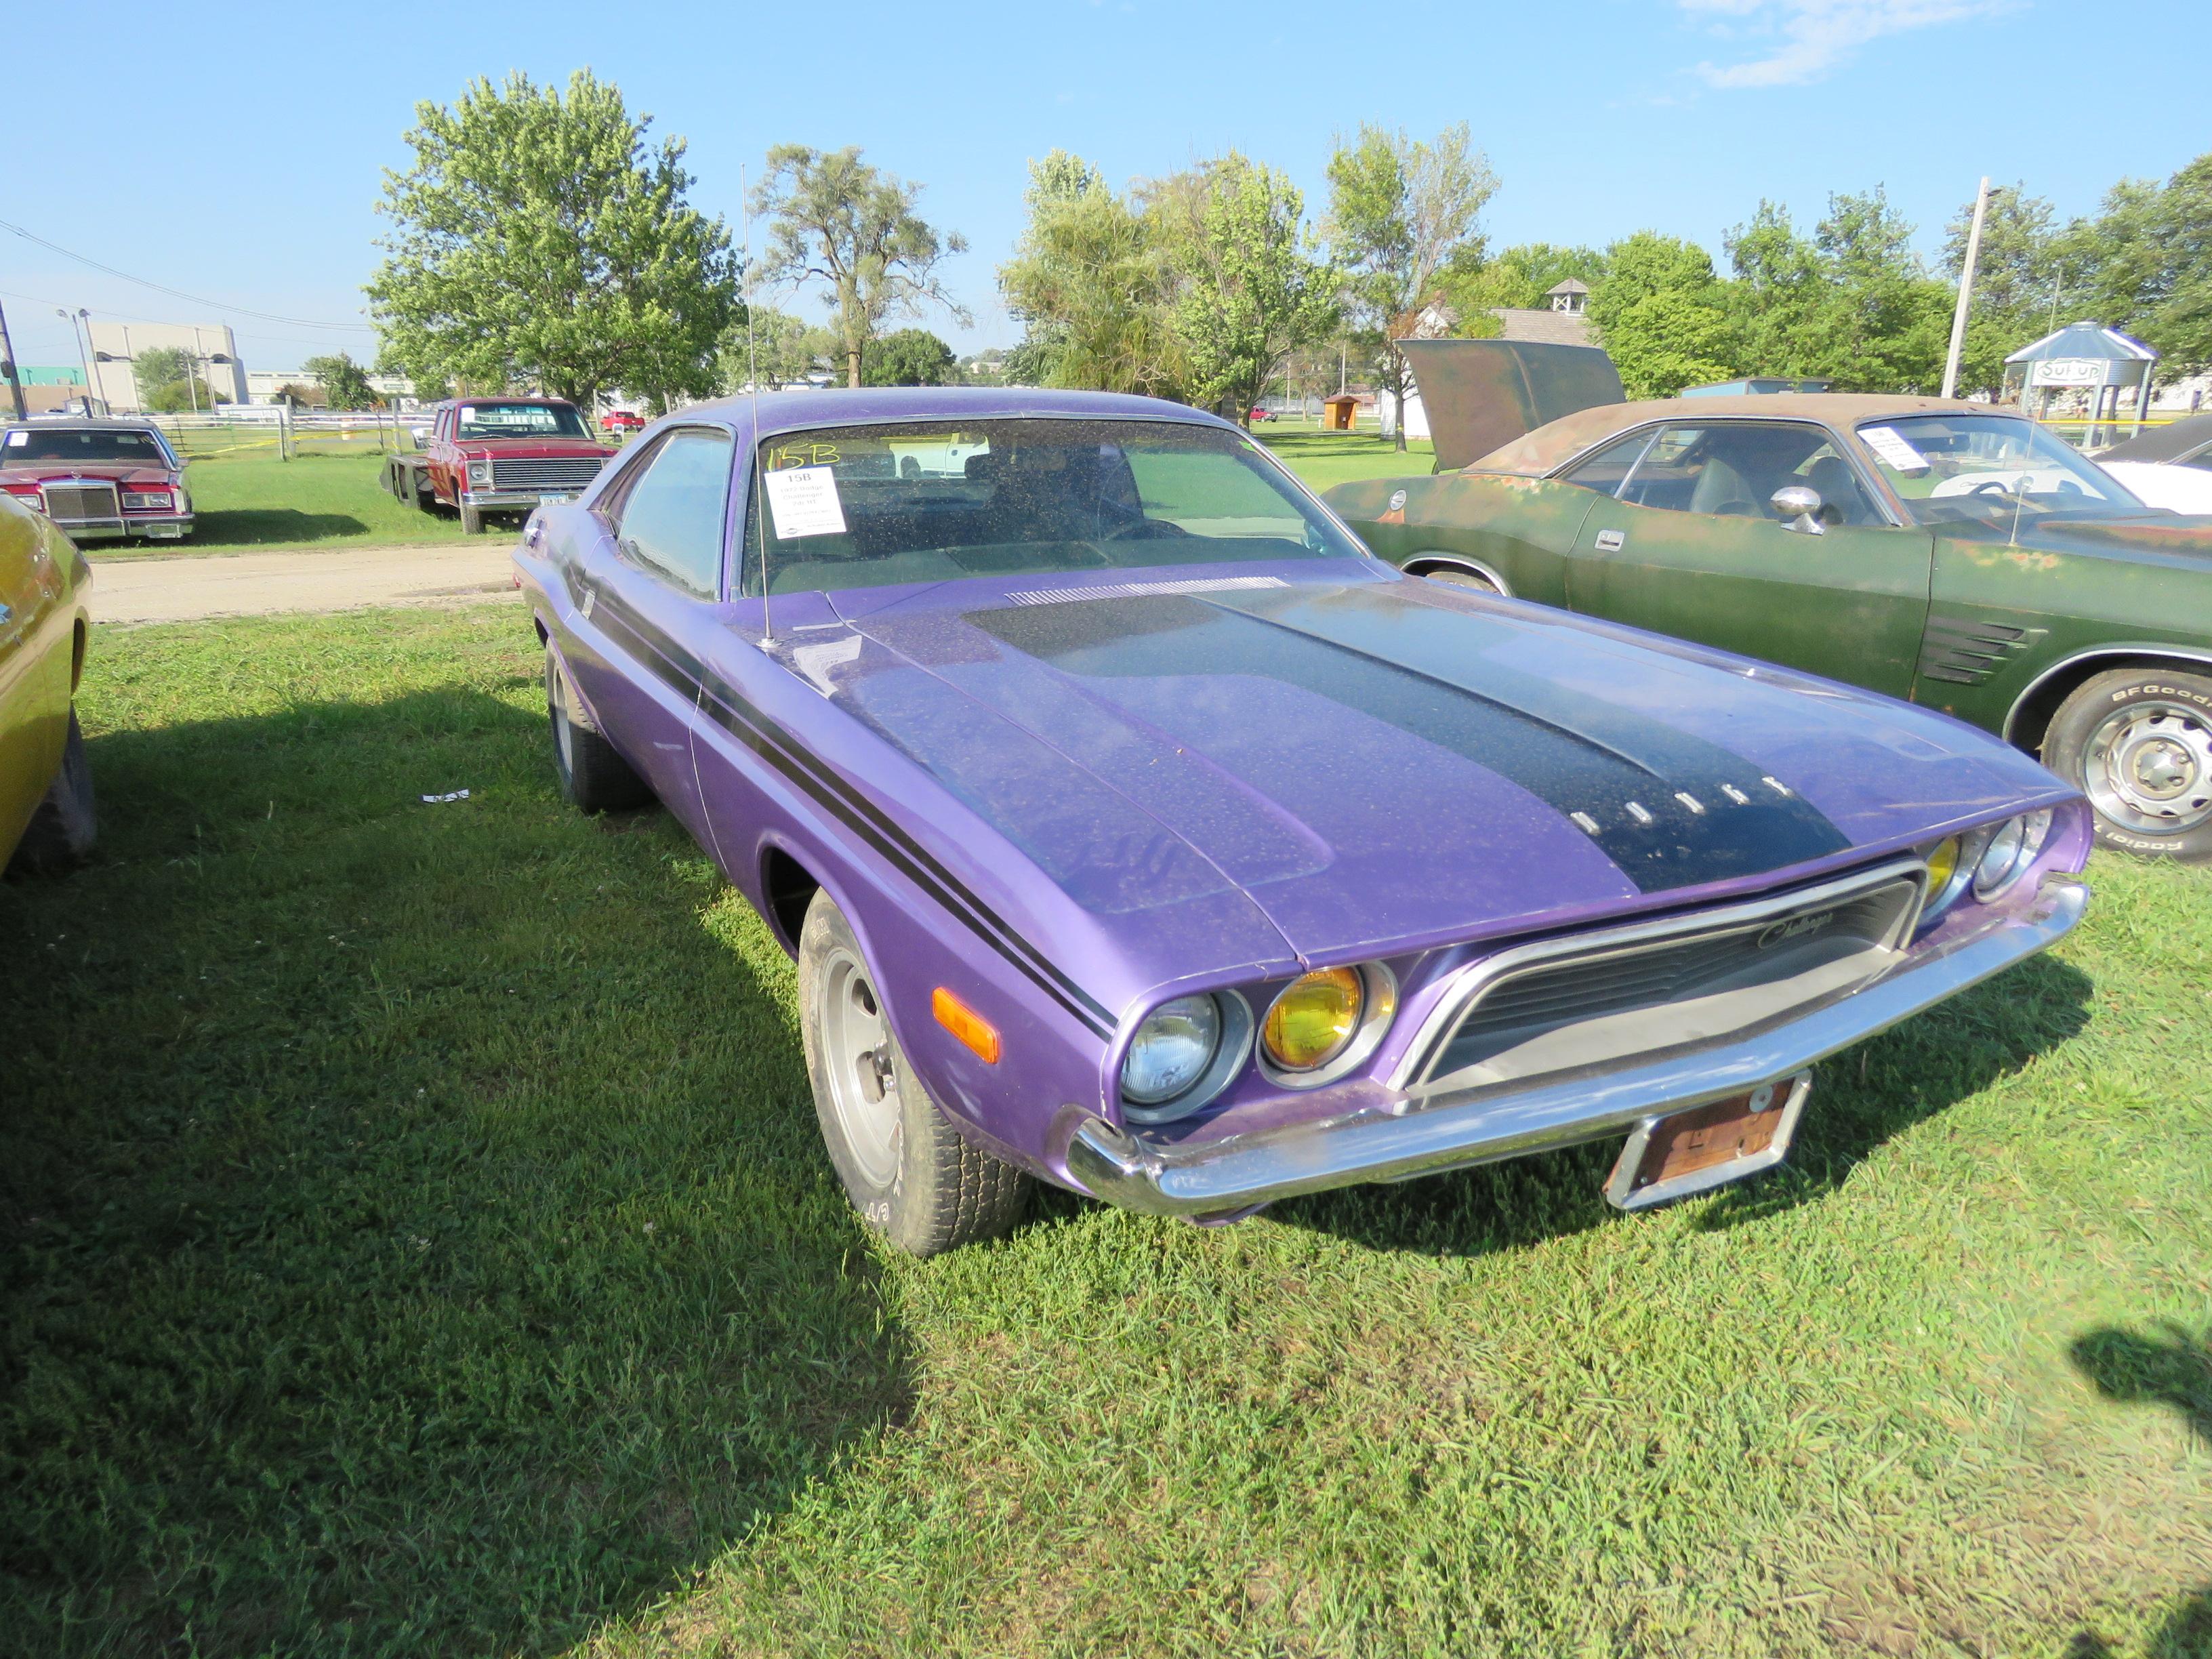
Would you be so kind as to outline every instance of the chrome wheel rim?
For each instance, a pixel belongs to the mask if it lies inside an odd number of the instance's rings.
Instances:
[[[819,1022],[824,1070],[832,1105],[854,1159],[870,1184],[880,1188],[889,1186],[896,1170],[900,1132],[900,1100],[890,1030],[865,969],[854,953],[841,947],[830,951],[821,973]]]
[[[2100,813],[2110,821],[2139,833],[2169,836],[2187,832],[2212,818],[2212,724],[2203,711],[2184,703],[2155,701],[2134,705],[2112,714],[2092,732],[2085,750],[2085,788]]]

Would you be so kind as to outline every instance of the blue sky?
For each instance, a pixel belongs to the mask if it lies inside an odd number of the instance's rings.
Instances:
[[[1526,240],[1599,242],[1648,226],[1711,246],[1768,196],[1814,219],[1830,191],[1884,185],[1937,250],[1943,221],[1985,173],[2085,212],[2119,176],[2164,176],[2212,144],[2202,75],[2212,55],[2212,6],[2182,0],[1584,0],[1580,3],[1227,6],[1187,0],[827,7],[468,3],[376,8],[121,8],[91,0],[72,7],[15,7],[5,20],[11,137],[0,218],[131,274],[234,307],[326,323],[361,320],[360,283],[374,267],[380,168],[405,165],[403,135],[417,100],[449,100],[471,76],[521,70],[543,81],[588,64],[690,147],[696,200],[743,233],[739,173],[775,142],[861,145],[874,163],[925,185],[924,213],[972,245],[946,271],[975,325],[922,319],[964,348],[1014,343],[993,276],[1018,233],[1027,161],[1058,146],[1083,154],[1117,181],[1166,172],[1233,146],[1288,171],[1318,209],[1332,137],[1366,118],[1424,136],[1464,118],[1504,182],[1486,221],[1494,246]],[[125,320],[230,320],[249,367],[284,368],[337,343],[367,356],[374,337],[224,313],[100,274],[0,229],[0,295],[23,363],[76,361],[57,303]]]

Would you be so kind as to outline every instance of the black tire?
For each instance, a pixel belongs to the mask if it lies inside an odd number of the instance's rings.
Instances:
[[[461,529],[465,535],[474,536],[482,532],[483,526],[482,510],[472,504],[463,501],[459,508]]]
[[[1033,1183],[1028,1176],[974,1146],[960,1134],[918,1079],[874,999],[874,982],[847,920],[826,892],[817,890],[801,929],[798,961],[803,1042],[820,1129],[831,1161],[854,1206],[864,1220],[905,1253],[924,1258],[1000,1235],[1018,1222]],[[872,1077],[874,1099],[859,1109],[878,1121],[882,1134],[846,1119]],[[835,999],[848,1000],[858,1016],[832,1005]],[[851,1082],[833,1076],[832,1069],[851,1067]],[[845,1055],[843,1047],[878,1039]]]
[[[1495,582],[1477,572],[1456,566],[1438,565],[1425,568],[1413,573],[1426,580],[1447,586],[1471,590],[1501,597],[1503,592]]]
[[[2045,764],[2091,798],[2099,842],[2136,855],[2193,863],[2212,860],[2212,677],[2155,667],[2115,670],[2092,677],[2069,696],[2051,720],[2041,748]]]
[[[88,859],[97,842],[97,817],[93,783],[78,719],[72,709],[61,768],[33,815],[14,854],[10,868],[46,872],[69,868]]]
[[[595,726],[574,696],[556,653],[549,644],[546,653],[546,684],[550,726],[561,792],[564,799],[586,813],[626,810],[646,805],[654,799],[651,789]]]

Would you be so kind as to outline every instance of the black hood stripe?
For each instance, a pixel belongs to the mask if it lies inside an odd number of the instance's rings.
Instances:
[[[1004,644],[1073,676],[1094,678],[1249,676],[1267,678],[1328,699],[1425,739],[1514,781],[1579,826],[1643,892],[1652,893],[1760,873],[1846,850],[1852,843],[1820,811],[1750,762],[1617,701],[1590,696],[1486,657],[1484,647],[1519,635],[1519,630],[1463,611],[1414,605],[1386,592],[1300,589],[1211,597],[1151,596],[969,612],[969,623]]]
[[[1102,1038],[1110,1036],[1115,1024],[1113,1015],[869,800],[805,750],[791,734],[611,589],[568,564],[560,567],[574,606],[671,688],[691,698],[708,719],[757,754],[843,824],[1082,1024]]]

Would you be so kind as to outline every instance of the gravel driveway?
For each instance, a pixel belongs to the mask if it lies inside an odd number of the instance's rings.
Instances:
[[[97,623],[128,624],[299,611],[330,611],[374,606],[469,603],[514,593],[511,545],[506,539],[490,539],[462,547],[399,547],[351,549],[343,552],[285,552],[136,559],[102,563],[96,549],[88,554],[95,570],[89,605]]]

